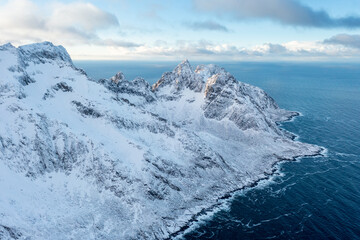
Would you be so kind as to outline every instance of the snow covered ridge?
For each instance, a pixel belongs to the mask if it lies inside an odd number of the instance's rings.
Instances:
[[[194,70],[187,61],[182,62],[171,72],[165,73],[157,83],[151,86],[141,77],[129,82],[121,72],[110,79],[90,80],[84,71],[76,68],[64,48],[45,42],[16,48],[9,44],[0,47],[0,239],[114,239],[163,239],[171,236],[185,226],[200,211],[213,205],[227,193],[252,184],[271,173],[276,161],[302,156],[319,154],[322,148],[309,144],[293,141],[290,134],[279,129],[275,122],[286,120],[297,114],[279,108],[271,97],[259,88],[237,81],[230,73],[215,65],[199,66]]]

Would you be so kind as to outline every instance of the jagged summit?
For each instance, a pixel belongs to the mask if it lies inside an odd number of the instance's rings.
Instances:
[[[149,84],[145,79],[141,77],[137,77],[132,80],[133,81],[128,81],[124,73],[120,71],[121,72],[116,73],[113,77],[109,78],[111,79],[109,80],[115,84],[120,84],[120,82],[124,81],[131,82],[136,85],[146,85],[148,86]]]
[[[3,51],[8,50],[16,47],[14,46],[10,43],[6,43],[6,44],[0,46],[0,51]]]
[[[175,67],[174,72],[177,72],[179,75],[187,72],[193,72],[192,66],[191,65],[189,61],[187,60],[189,59],[186,59],[184,60]]]
[[[0,46],[0,51],[15,51],[18,56],[20,62],[27,64],[32,63],[38,64],[48,62],[56,62],[60,64],[69,64],[73,66],[73,63],[68,53],[64,47],[60,45],[55,47],[51,42],[46,42],[30,44],[21,46],[17,47],[19,48],[14,47],[11,43],[3,44],[5,45]]]
[[[117,98],[119,98],[119,94],[128,94],[139,97],[141,98],[131,103],[133,104],[138,104],[146,102],[153,102],[156,98],[154,94],[151,89],[151,87],[147,81],[143,78],[137,77],[131,81],[128,81],[125,76],[122,72],[118,72],[117,74],[109,79],[99,79],[99,83],[103,84],[106,88],[117,94]]]
[[[126,80],[125,76],[122,72],[118,72],[117,74],[110,78],[110,80],[116,84],[117,84],[122,81]]]
[[[43,42],[41,43],[37,43],[16,47],[9,43],[4,45],[0,46],[0,49],[4,58],[6,61],[0,64],[4,69],[8,69],[18,81],[21,85],[25,86],[30,84],[36,82],[33,76],[36,75],[36,72],[42,72],[36,69],[35,65],[43,64],[47,64],[47,68],[69,67],[73,70],[86,75],[81,69],[77,69],[73,64],[71,58],[65,48],[61,46],[56,46],[49,42]],[[5,77],[2,81],[6,82],[11,78]],[[24,97],[26,95],[22,94],[20,95]],[[2,74],[6,74],[6,72]]]
[[[186,59],[176,66],[172,72],[164,73],[162,77],[151,87],[155,91],[162,87],[168,86],[172,86],[174,92],[178,92],[186,88],[199,92],[205,89],[205,87],[212,85],[217,82],[219,86],[224,85],[226,81],[233,79],[232,75],[225,70],[225,69],[214,64],[205,65],[201,65],[197,66],[194,70],[189,61]],[[207,96],[207,90],[204,96]]]
[[[26,62],[30,62],[30,61],[38,64],[41,63],[52,61],[62,62],[62,61],[70,64],[73,65],[72,61],[70,56],[64,47],[60,45],[56,46],[51,43],[52,42],[46,42],[30,44],[18,47],[20,53],[24,58],[23,60]]]
[[[153,91],[157,91],[158,89],[162,87],[169,86],[173,88],[172,91],[174,92],[178,92],[186,88],[197,91],[197,92],[201,91],[203,83],[202,84],[202,79],[199,79],[196,75],[189,61],[186,59],[177,66],[175,68],[172,72],[168,72],[163,74],[161,78],[152,86]]]

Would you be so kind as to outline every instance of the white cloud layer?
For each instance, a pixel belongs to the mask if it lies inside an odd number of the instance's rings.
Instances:
[[[185,58],[193,60],[206,61],[257,60],[265,61],[284,60],[316,60],[323,61],[332,60],[360,59],[360,49],[356,49],[336,44],[329,44],[322,41],[313,42],[293,41],[279,44],[271,43],[267,43],[247,48],[230,44],[215,43],[205,40],[199,41],[178,41],[174,44],[168,43],[164,43],[158,44],[158,40],[153,44],[145,44],[133,49],[128,49],[124,48],[116,51],[109,49],[102,51],[101,59],[136,59],[151,60],[155,59],[162,60],[174,60],[178,61]],[[91,58],[92,51],[87,49],[86,53],[91,55],[81,56],[82,60]]]
[[[35,42],[47,40],[59,44],[63,44],[67,46],[84,44],[105,45],[109,45],[117,47],[135,47],[139,45],[137,44],[117,39],[102,39],[97,32],[111,28],[118,29],[119,23],[116,17],[112,14],[102,10],[90,3],[82,2],[74,2],[66,4],[60,3],[49,4],[44,6],[40,6],[29,0],[11,0],[0,6],[0,43],[11,42],[14,44],[22,44],[30,42]]]
[[[56,28],[61,28],[65,29],[71,27],[75,27],[82,31],[86,32],[90,32],[109,27],[119,25],[117,18],[113,15],[109,13],[105,12],[100,9],[89,3],[77,2],[67,4],[55,4],[53,7],[54,10],[48,21],[49,26]]]

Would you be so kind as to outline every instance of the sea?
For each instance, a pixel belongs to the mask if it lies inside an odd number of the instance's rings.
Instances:
[[[179,239],[306,239],[360,239],[360,63],[314,62],[218,62],[214,64],[223,67],[241,81],[260,87],[273,97],[281,108],[301,112],[300,116],[289,122],[282,123],[281,127],[294,133],[298,136],[296,140],[321,146],[327,149],[325,156],[300,158],[296,161],[280,163],[274,175],[267,180],[262,181],[255,187],[238,191],[214,209],[210,210],[189,225],[187,229],[175,237]],[[129,80],[140,75],[152,84],[157,81],[164,72],[172,70],[178,63],[172,62],[102,61],[74,61],[76,66],[84,69],[93,79],[109,78],[121,70]],[[201,62],[190,62],[194,67]]]

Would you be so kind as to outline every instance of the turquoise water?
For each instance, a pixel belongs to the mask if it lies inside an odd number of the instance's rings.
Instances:
[[[296,162],[286,162],[278,166],[278,174],[267,184],[237,193],[224,204],[225,207],[203,220],[194,223],[190,229],[183,234],[184,239],[360,239],[360,65],[340,63],[218,63],[231,73],[239,80],[261,87],[273,97],[281,107],[291,110],[299,111],[304,115],[291,122],[284,123],[283,127],[299,136],[298,140],[319,145],[328,148],[327,156],[314,158],[303,158]],[[93,78],[109,77],[121,70],[132,79],[138,73],[153,84],[164,72],[174,68],[176,63],[104,62],[83,62],[74,62],[90,74]]]

